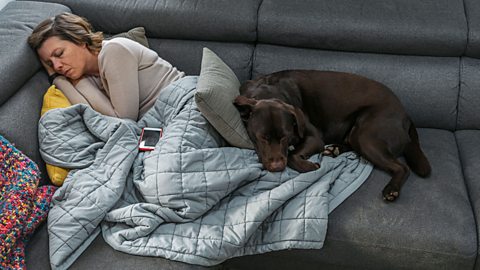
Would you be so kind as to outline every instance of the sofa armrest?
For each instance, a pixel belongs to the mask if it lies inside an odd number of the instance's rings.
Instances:
[[[27,39],[36,25],[43,20],[56,14],[63,12],[70,12],[69,8],[63,5],[57,4],[26,1],[12,1],[5,6],[0,12],[0,81],[3,83],[0,91],[0,105],[5,102],[42,67],[34,52],[27,43]]]

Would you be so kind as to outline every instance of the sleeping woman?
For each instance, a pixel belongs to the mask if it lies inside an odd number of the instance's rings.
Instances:
[[[161,90],[171,83],[185,76],[184,72],[180,71],[162,58],[154,51],[132,40],[124,38],[114,38],[110,40],[104,40],[102,32],[94,32],[92,26],[85,18],[69,13],[62,13],[56,16],[45,20],[35,27],[28,39],[29,45],[36,51],[42,64],[48,73],[50,82],[55,84],[62,91],[72,104],[83,103],[88,104],[95,110],[106,115],[122,118],[127,118],[136,121],[148,111],[154,104]]]

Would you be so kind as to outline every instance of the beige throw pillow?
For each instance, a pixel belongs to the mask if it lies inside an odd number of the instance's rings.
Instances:
[[[145,34],[145,30],[144,27],[137,27],[132,29],[127,32],[120,33],[115,35],[109,38],[122,37],[127,38],[135,41],[143,45],[148,48],[149,48],[149,45],[148,40]]]
[[[236,147],[252,149],[254,148],[238,111],[232,102],[239,94],[240,82],[232,70],[213,52],[207,48],[204,47],[201,65],[201,71],[198,79],[197,90],[195,96],[195,100],[200,111],[211,124],[227,142]]]

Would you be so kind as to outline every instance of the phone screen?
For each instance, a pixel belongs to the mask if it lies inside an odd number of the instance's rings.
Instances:
[[[162,129],[156,128],[144,128],[140,139],[140,145],[139,143],[140,150],[149,151],[147,150],[152,150],[154,149],[162,134]]]

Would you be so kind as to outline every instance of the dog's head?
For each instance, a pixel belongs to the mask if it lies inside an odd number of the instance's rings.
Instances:
[[[305,129],[305,117],[302,111],[278,99],[267,99],[257,100],[243,96],[239,96],[233,101],[239,111],[247,129],[249,135],[254,145],[258,156],[264,167],[271,172],[282,171],[286,168],[289,146],[297,144],[304,137]]]

